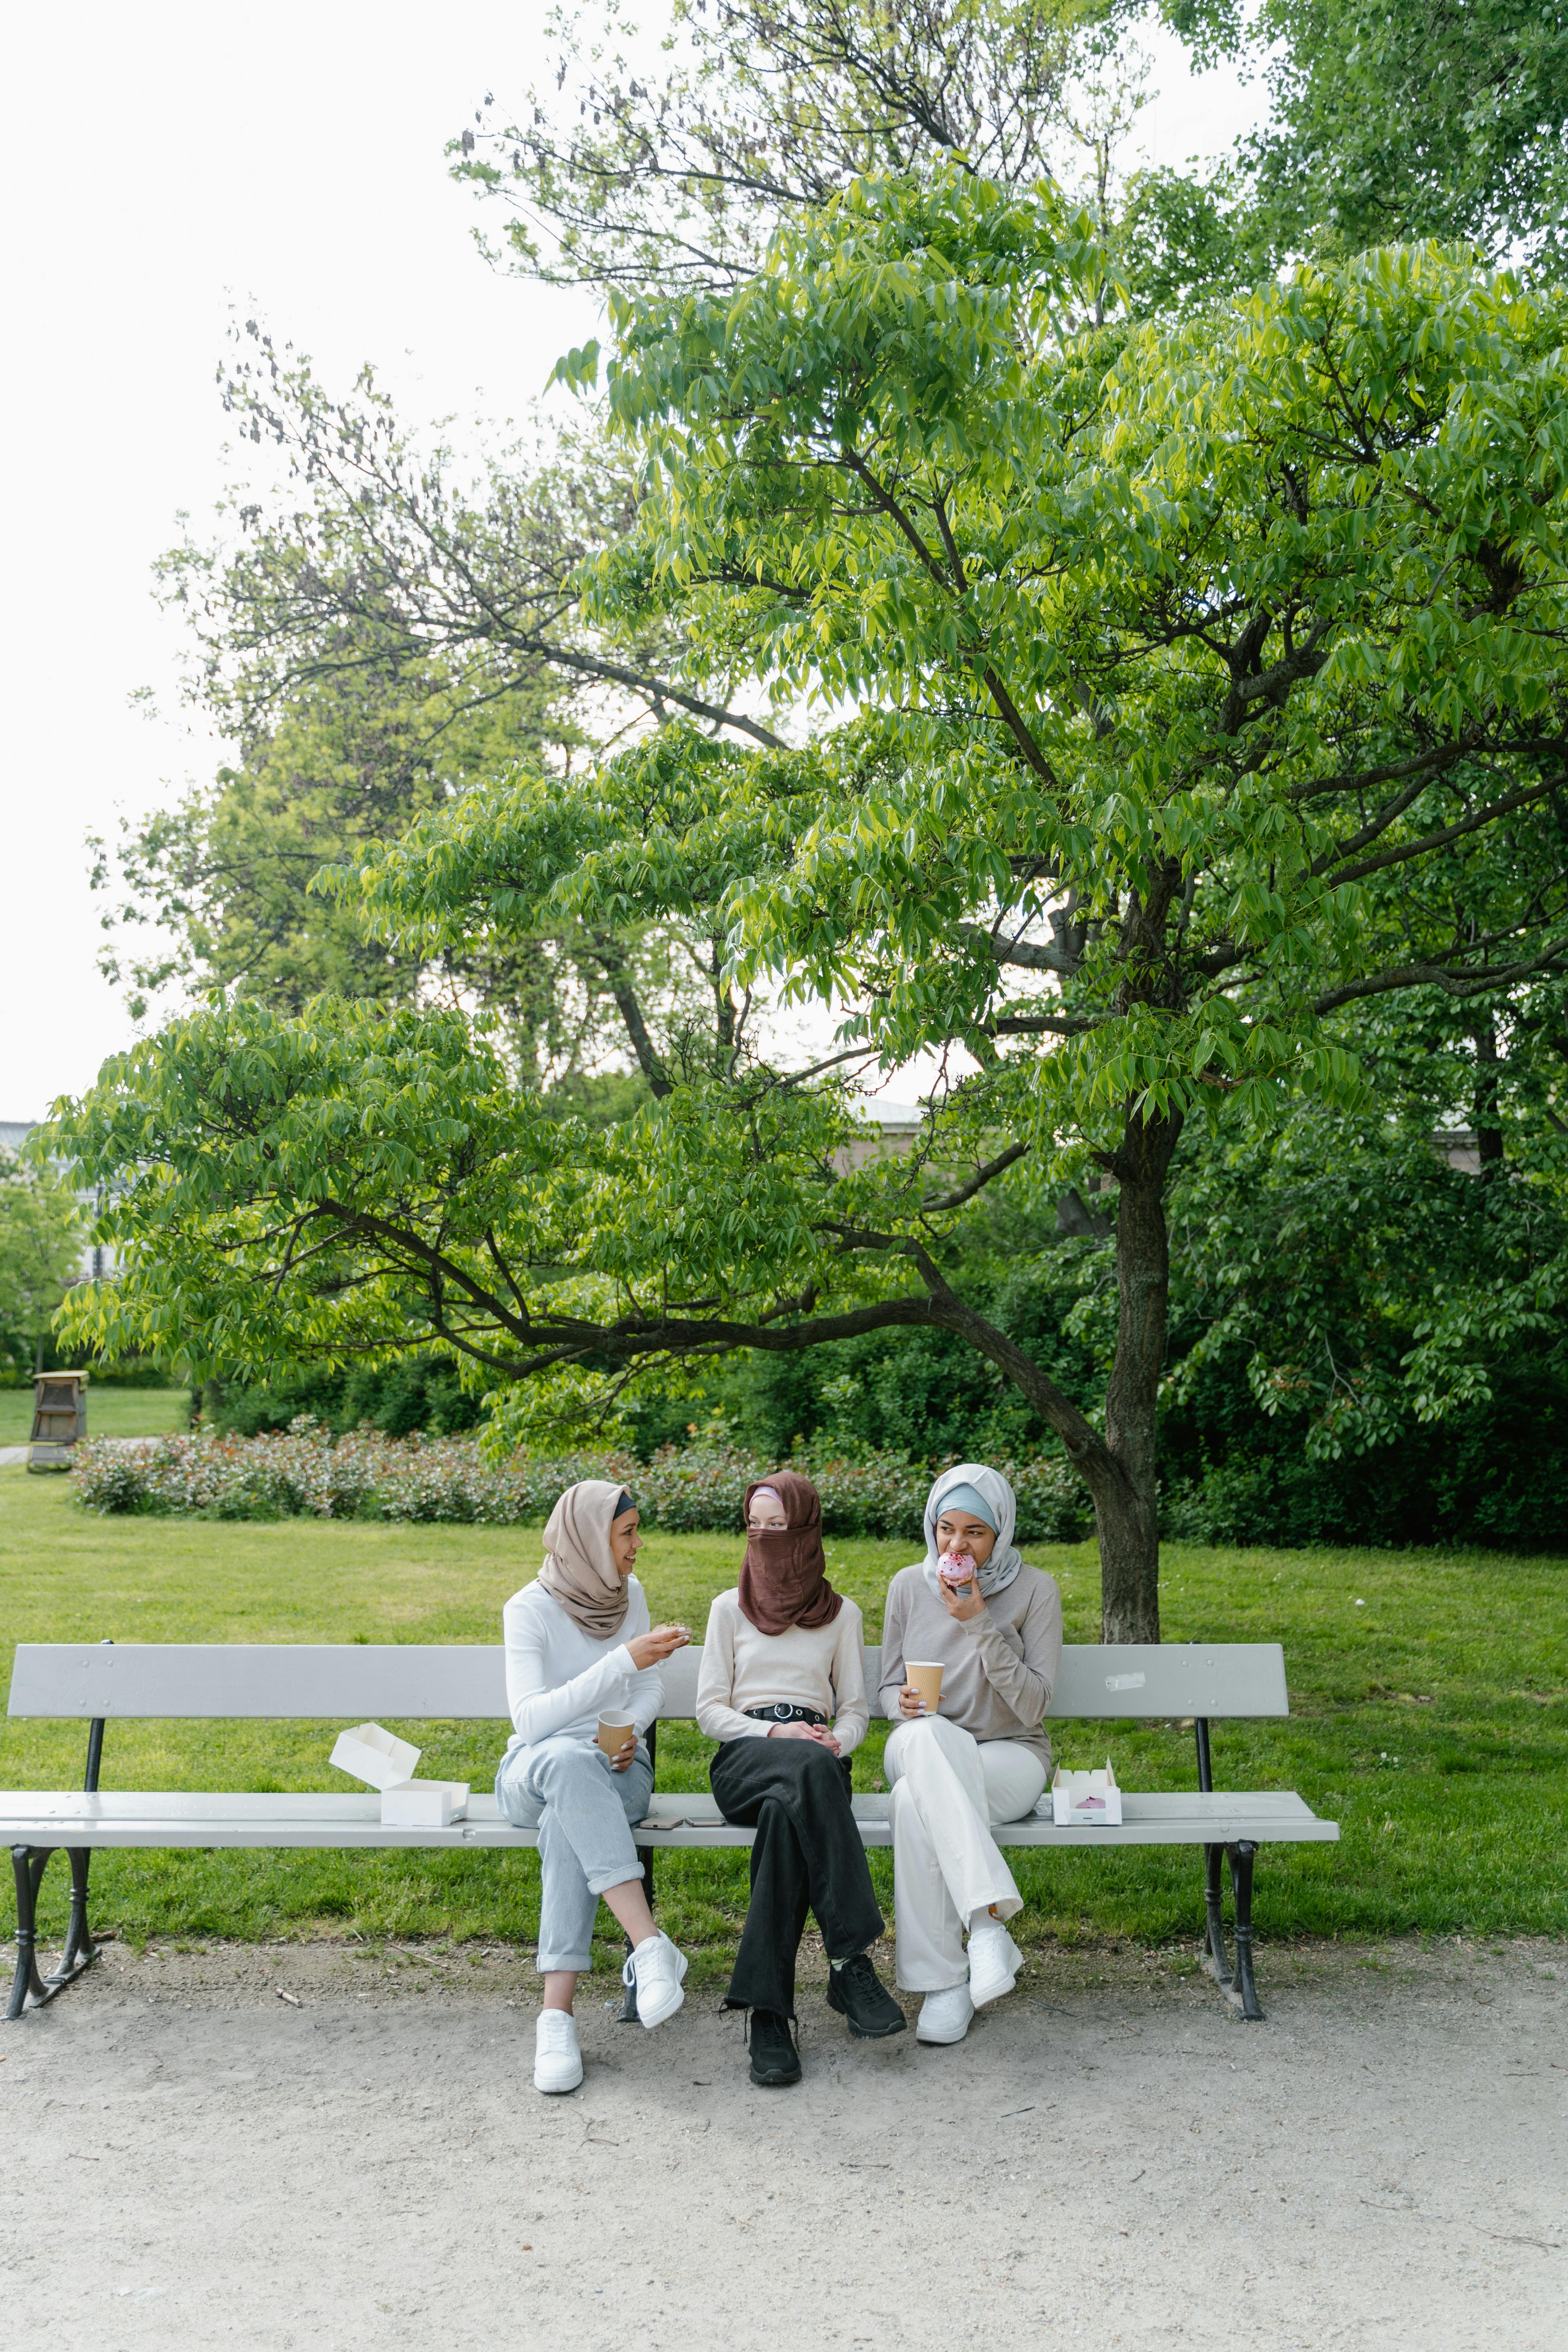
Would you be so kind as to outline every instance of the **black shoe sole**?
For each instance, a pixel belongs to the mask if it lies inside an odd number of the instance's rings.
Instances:
[[[797,2065],[794,2072],[785,2074],[761,2073],[754,2065],[750,2070],[750,2078],[752,2084],[760,2087],[790,2087],[799,2084],[802,2079],[802,2069]]]
[[[907,2030],[907,2020],[900,2011],[897,2011],[897,2021],[880,2028],[868,2028],[858,2024],[849,2013],[847,2004],[839,1998],[835,1998],[835,1989],[830,1982],[828,1992],[828,2006],[837,2013],[845,2017],[852,2038],[874,2040],[889,2038]]]

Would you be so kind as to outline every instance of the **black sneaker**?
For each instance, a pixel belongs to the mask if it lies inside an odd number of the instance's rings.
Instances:
[[[753,2008],[748,2019],[751,2081],[763,2087],[788,2087],[801,2082],[802,2068],[789,2019],[779,2013]]]
[[[905,2031],[907,2021],[900,2007],[881,1984],[867,1954],[863,1953],[829,1970],[828,2006],[847,2017],[852,2037],[879,2040]]]

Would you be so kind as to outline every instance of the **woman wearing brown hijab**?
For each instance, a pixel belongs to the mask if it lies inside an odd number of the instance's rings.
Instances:
[[[679,1624],[651,1628],[647,1598],[632,1567],[642,1540],[634,1499],[615,1482],[586,1479],[562,1494],[544,1529],[545,1557],[537,1579],[511,1597],[503,1610],[507,1688],[514,1732],[494,1784],[500,1810],[516,1826],[536,1830],[542,1870],[538,1968],[543,1978],[543,2006],[536,2027],[535,2087],[545,2093],[569,2092],[582,2083],[583,2068],[573,2008],[577,1975],[591,1966],[591,1933],[601,1895],[633,1943],[625,1973],[636,1986],[639,2019],[650,2028],[675,2013],[684,2000],[685,1959],[653,1924],[631,1826],[647,1813],[654,1773],[643,1735],[662,1703],[661,1662],[690,1637]],[[597,1743],[600,1714],[631,1716],[635,1728],[613,1759]]]
[[[849,1754],[868,1727],[860,1611],[826,1582],[818,1494],[807,1479],[781,1471],[745,1494],[747,1547],[737,1589],[717,1597],[709,1615],[697,1700],[699,1727],[721,1744],[710,1765],[710,1783],[726,1820],[756,1829],[751,1857],[751,1902],[725,2005],[750,2010],[751,2079],[768,2087],[798,2083],[802,2070],[794,2039],[795,1958],[808,1908],[815,1912],[830,1963],[829,2000],[858,2038],[883,2038],[905,2029],[903,2013],[875,1975],[867,1950],[884,1928],[851,1803]]]

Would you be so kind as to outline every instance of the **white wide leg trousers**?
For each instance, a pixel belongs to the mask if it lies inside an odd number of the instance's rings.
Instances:
[[[889,1810],[894,1846],[897,1982],[905,1991],[935,1992],[968,1980],[963,1937],[973,1911],[995,1905],[999,1916],[1008,1919],[1023,1906],[1013,1877],[990,1828],[1028,1815],[1046,1786],[1047,1766],[1034,1749],[1011,1741],[977,1742],[971,1734],[938,1716],[899,1722],[887,1742],[885,1769],[891,1789]]]

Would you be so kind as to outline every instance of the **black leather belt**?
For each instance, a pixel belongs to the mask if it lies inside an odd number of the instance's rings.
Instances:
[[[782,1723],[801,1722],[815,1727],[826,1727],[828,1717],[813,1709],[777,1702],[769,1705],[747,1709],[743,1712],[753,1719]]]

